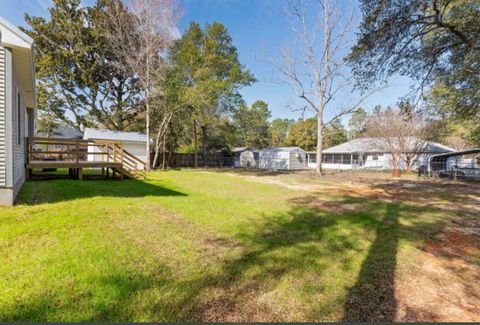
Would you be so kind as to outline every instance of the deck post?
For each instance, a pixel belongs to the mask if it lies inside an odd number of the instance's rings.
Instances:
[[[79,168],[78,171],[78,178],[79,180],[83,180],[83,168]]]
[[[79,149],[79,142],[77,139],[76,144],[76,163],[79,163],[79,154],[80,156]]]
[[[116,169],[114,168],[112,168],[112,179],[115,179],[116,175]]]

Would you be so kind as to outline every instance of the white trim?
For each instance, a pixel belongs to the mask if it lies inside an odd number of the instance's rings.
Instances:
[[[2,25],[12,33],[19,38],[24,42],[27,43],[29,48],[33,45],[33,41],[34,41],[31,37],[26,34],[9,22],[4,18],[0,16],[0,25]],[[3,41],[4,43],[9,44],[13,46],[17,46],[18,45],[14,43],[10,43]]]

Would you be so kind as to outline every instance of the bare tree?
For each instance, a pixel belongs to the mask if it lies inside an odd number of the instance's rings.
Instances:
[[[410,171],[412,167],[420,157],[420,154],[425,151],[428,144],[424,137],[425,122],[421,115],[414,113],[408,114],[398,109],[388,109],[370,117],[367,123],[367,134],[370,136],[380,138],[380,145],[384,151],[391,153],[391,163],[392,169],[401,169],[401,162],[404,162],[406,171]]]
[[[156,102],[154,109],[153,117],[154,123],[154,132],[156,132],[155,141],[153,167],[155,168],[157,165],[160,151],[162,151],[163,156],[162,171],[165,167],[165,148],[166,134],[171,120],[174,115],[181,107],[179,104],[174,104],[170,103],[163,98],[159,98]]]
[[[303,109],[314,113],[317,120],[317,144],[316,151],[317,161],[316,172],[318,176],[322,176],[322,144],[325,127],[335,120],[344,115],[354,112],[359,106],[374,90],[370,90],[368,93],[359,95],[357,99],[337,110],[333,109],[333,101],[340,96],[343,91],[352,89],[354,82],[353,78],[345,63],[344,57],[352,44],[348,37],[348,32],[353,26],[354,18],[353,14],[349,15],[345,12],[345,8],[338,8],[338,1],[322,0],[287,0],[286,11],[293,39],[289,44],[283,47],[280,51],[281,63],[273,63],[280,74],[282,81],[287,83],[292,87],[296,94],[305,104]],[[327,112],[331,118],[326,121],[325,117]]]
[[[123,10],[124,4],[120,1],[114,1],[109,4],[109,18],[108,22],[111,26],[111,31],[107,38],[116,51],[124,54],[124,64],[121,68],[126,69],[136,75],[141,86],[143,99],[145,107],[145,127],[148,141],[146,145],[147,157],[147,169],[151,168],[150,155],[150,141],[151,115],[153,99],[156,95],[155,91],[161,80],[166,64],[165,56],[167,50],[175,38],[176,26],[178,19],[178,7],[175,0],[127,0],[126,4],[128,11]]]

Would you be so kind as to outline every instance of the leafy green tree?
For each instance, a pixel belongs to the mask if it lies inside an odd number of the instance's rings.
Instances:
[[[360,108],[354,112],[349,120],[348,125],[349,130],[348,134],[350,140],[363,137],[365,135],[366,131],[368,116],[367,112],[362,108]]]
[[[293,119],[286,119],[276,118],[271,122],[270,127],[270,135],[271,137],[270,142],[270,146],[275,147],[285,146],[288,133],[288,131],[295,122]]]
[[[238,92],[239,88],[250,84],[255,81],[253,76],[239,61],[237,50],[226,28],[222,24],[214,22],[202,28],[196,23],[192,23],[184,34],[174,45],[171,52],[171,59],[176,73],[181,95],[180,97],[183,104],[191,110],[192,114],[195,149],[195,154],[197,153],[197,125],[202,129],[202,151],[205,158],[206,155],[208,134],[207,130],[211,123],[221,115],[230,111],[239,104],[240,96]],[[195,166],[197,164],[197,154],[195,155]]]
[[[133,74],[125,73],[119,69],[115,63],[122,60],[108,45],[105,39],[105,32],[102,22],[105,18],[106,4],[114,0],[99,0],[94,6],[84,7],[79,0],[54,0],[53,5],[49,10],[50,16],[48,20],[41,17],[33,17],[26,14],[25,19],[29,27],[26,32],[35,40],[37,76],[38,85],[40,93],[39,100],[39,105],[44,111],[48,111],[63,122],[80,130],[93,124],[98,124],[114,129],[125,130],[138,112],[135,108],[138,101],[138,93],[137,80]]]
[[[315,150],[317,142],[317,122],[315,118],[309,118],[307,119],[300,119],[294,124],[290,127],[286,141],[288,146],[297,146],[305,150],[310,151]]]
[[[317,126],[315,118],[309,118],[307,119],[300,119],[289,129],[286,144],[289,146],[298,146],[307,151],[315,151],[317,143]],[[347,141],[347,134],[345,128],[339,119],[335,119],[324,128],[324,135],[322,141],[323,148],[328,148],[343,143]]]
[[[335,119],[337,120],[333,120],[330,124],[326,126],[324,135],[323,144],[324,148],[327,148],[332,147],[338,145],[347,141],[347,133],[343,124],[342,124],[340,119]]]
[[[251,147],[261,149],[268,146],[270,137],[269,129],[270,125],[269,120],[271,113],[268,108],[268,104],[260,100],[255,102],[249,107],[242,103],[237,111],[233,115],[233,120],[237,136],[236,143],[239,146]]]
[[[449,126],[445,129],[451,131],[451,134],[446,134],[445,137],[451,136],[459,140],[455,141],[455,148],[464,147],[468,145],[473,146],[480,144],[480,109],[475,111],[470,110],[469,107],[459,104],[459,98],[463,97],[462,93],[444,84],[438,83],[430,90],[429,97],[428,107],[433,114],[437,114],[438,118],[444,121],[444,124]]]
[[[432,84],[436,85],[435,95],[439,95],[441,100],[450,102],[438,108],[453,113],[465,119],[478,118],[480,107],[480,30],[480,13],[478,0],[411,0],[401,1],[379,0],[361,0],[363,19],[360,29],[358,42],[353,48],[349,58],[360,85],[369,85],[373,82],[397,74],[409,76],[418,82],[418,90],[422,92],[425,87]]]
[[[216,120],[212,122],[210,129],[211,130],[206,141],[206,145],[208,150],[213,150],[218,151],[232,148],[235,144],[237,134],[235,126],[227,117],[221,117]]]
[[[46,113],[48,112],[44,112],[39,115],[36,125],[36,131],[46,133],[47,137],[51,137],[49,136],[58,129],[60,125],[60,121],[52,114]]]

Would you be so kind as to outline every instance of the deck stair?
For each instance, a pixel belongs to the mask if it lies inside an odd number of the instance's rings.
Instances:
[[[146,163],[139,159],[135,156],[123,148],[123,145],[115,143],[116,144],[108,144],[106,145],[100,144],[101,150],[105,150],[107,160],[116,160],[120,159],[122,166],[120,169],[116,167],[116,171],[130,178],[135,179],[146,179]]]

